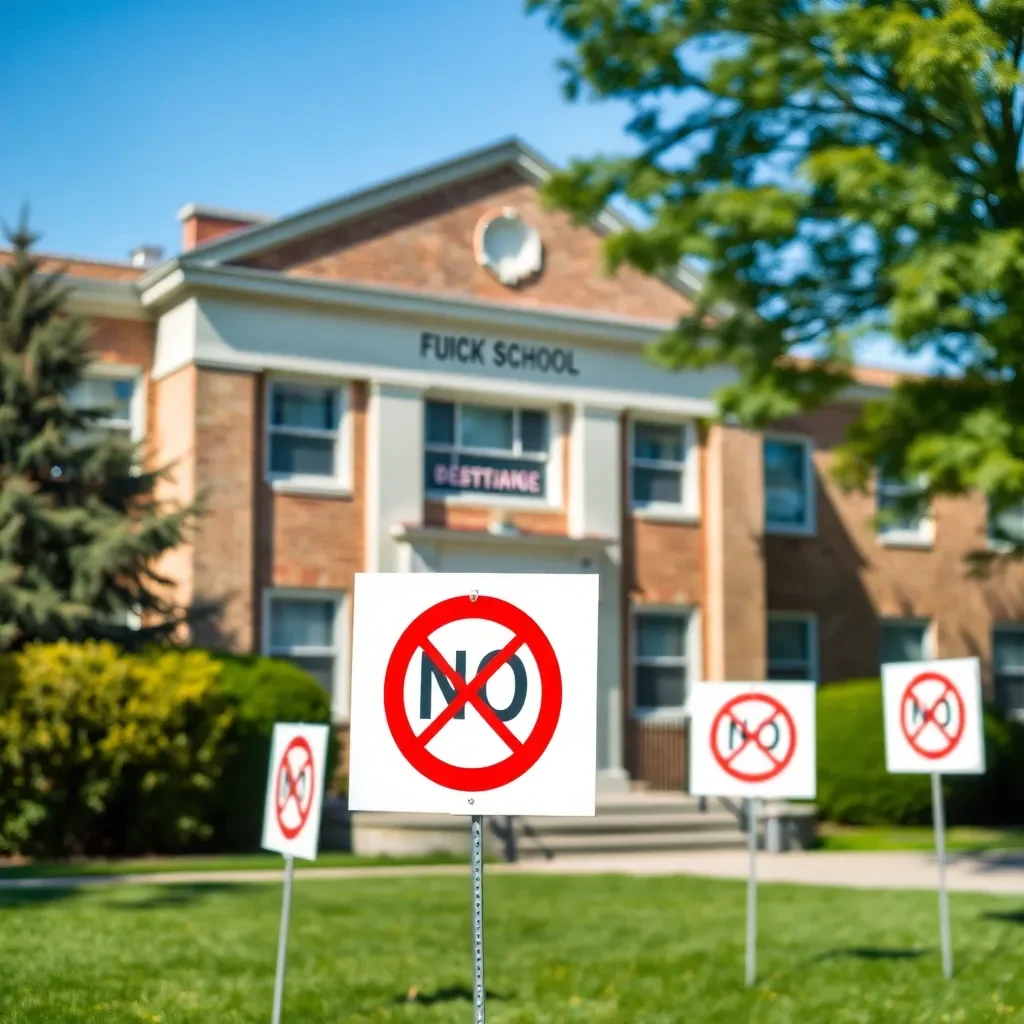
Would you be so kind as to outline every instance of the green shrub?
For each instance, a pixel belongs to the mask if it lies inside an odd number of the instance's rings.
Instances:
[[[212,838],[212,816],[218,800],[217,785],[230,752],[225,744],[235,712],[218,686],[219,665],[202,651],[165,651],[137,656],[126,655],[111,643],[30,645],[22,653],[0,657],[0,849],[10,853],[44,856],[170,852],[198,847]]]
[[[932,819],[930,779],[928,775],[897,775],[886,772],[881,689],[879,680],[833,684],[821,688],[818,695],[817,733],[818,745],[818,811],[822,819],[845,824],[886,825],[928,824]],[[1024,728],[1005,719],[995,708],[985,707],[984,722],[987,773],[979,776],[943,776],[943,785],[948,819],[951,824],[1019,824],[1024,814]]]
[[[292,663],[267,657],[217,655],[221,667],[220,686],[236,710],[231,733],[232,752],[220,788],[221,798],[216,823],[216,843],[225,849],[244,850],[256,848],[260,843],[271,737],[275,722],[330,722],[329,698],[322,687],[314,678]],[[325,779],[330,780],[335,750],[333,734]]]

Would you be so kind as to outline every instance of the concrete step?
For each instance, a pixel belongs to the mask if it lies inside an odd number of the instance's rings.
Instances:
[[[588,833],[546,836],[535,839],[525,836],[518,838],[517,854],[520,859],[617,853],[665,852],[712,849],[742,849],[746,843],[745,835],[737,830],[710,830],[697,832],[631,833]]]

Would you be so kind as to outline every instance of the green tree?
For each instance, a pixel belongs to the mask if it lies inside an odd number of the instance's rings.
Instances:
[[[187,616],[162,591],[167,582],[153,569],[156,557],[180,544],[195,515],[195,508],[164,509],[153,494],[160,473],[144,469],[142,454],[131,441],[104,431],[98,421],[111,410],[75,407],[70,396],[88,369],[88,323],[68,311],[69,288],[61,274],[45,274],[31,248],[36,240],[23,218],[21,227],[7,235],[12,247],[8,263],[0,267],[0,650],[18,648],[33,640],[108,639],[130,645],[170,635]],[[145,627],[135,630],[127,625],[132,615],[141,615]]]
[[[694,309],[656,348],[656,357],[675,368],[726,362],[737,368],[737,381],[719,396],[722,411],[756,425],[826,401],[847,383],[859,340],[884,333],[905,353],[930,353],[938,371],[927,379],[904,380],[887,399],[868,403],[842,451],[837,473],[846,486],[864,486],[876,466],[923,481],[929,495],[981,489],[999,513],[1024,497],[1024,200],[1020,164],[1024,93],[1024,2],[1020,0],[867,0],[528,0],[572,45],[565,67],[567,95],[626,101],[633,111],[626,130],[636,146],[627,155],[576,162],[548,186],[548,197],[584,221],[607,202],[626,201],[644,212],[642,226],[607,240],[607,260],[658,275],[689,259],[704,273]],[[810,353],[814,364],[790,358]]]

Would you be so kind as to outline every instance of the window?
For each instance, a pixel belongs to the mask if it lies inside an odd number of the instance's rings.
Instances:
[[[929,624],[926,620],[888,620],[881,623],[881,662],[885,664],[890,663],[923,661],[930,657]]]
[[[993,675],[996,700],[1009,716],[1024,721],[1024,627],[1019,626],[996,627],[993,634]]]
[[[763,448],[765,496],[765,525],[767,530],[778,533],[812,533],[815,527],[814,484],[810,442],[806,440],[790,440],[766,437]]]
[[[634,659],[634,707],[638,713],[682,712],[688,694],[691,665],[689,653],[689,638],[692,614],[684,610],[645,610],[635,612],[633,645]]]
[[[816,630],[814,616],[781,613],[769,615],[767,625],[767,675],[769,680],[790,681],[816,681],[817,673],[816,660]]]
[[[931,523],[921,483],[908,483],[880,470],[877,481],[877,510],[879,517],[879,536],[887,543],[927,544],[932,540]]]
[[[1024,544],[1024,502],[1019,502],[1005,509],[1001,512],[995,513],[990,504],[988,520],[988,535],[990,543],[996,546],[1008,546],[1016,544]]]
[[[551,500],[549,485],[551,450],[550,416],[548,411],[432,400],[425,403],[425,479],[427,492],[435,497],[466,494],[519,499]]]
[[[140,420],[138,405],[138,376],[133,372],[122,375],[104,375],[90,376],[82,380],[66,394],[73,408],[102,413],[90,429],[90,433],[97,431],[123,436],[126,440],[137,440],[141,437]]]
[[[688,470],[691,426],[687,425],[651,422],[633,422],[631,428],[631,500],[633,509],[655,513],[661,512],[678,515],[695,514],[695,495],[693,474]]]
[[[328,693],[335,695],[340,655],[340,630],[342,599],[340,594],[315,591],[274,591],[267,595],[265,620],[266,652],[273,656],[285,658],[298,665],[319,681]]]
[[[268,477],[273,482],[325,487],[344,485],[343,473],[346,468],[343,449],[341,442],[344,398],[342,390],[337,387],[275,381],[270,384],[268,399]]]

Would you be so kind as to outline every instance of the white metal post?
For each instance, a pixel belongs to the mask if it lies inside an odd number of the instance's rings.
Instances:
[[[474,982],[474,1024],[485,1024],[485,1002],[486,998],[484,974],[483,911],[483,817],[475,814],[471,819],[471,865],[472,887],[473,943]]]
[[[280,1024],[285,970],[291,899],[294,871],[294,856],[285,855],[285,868],[282,909],[279,934],[272,1016],[272,1024]]]
[[[757,927],[757,881],[756,864],[758,833],[758,822],[760,814],[760,798],[751,798],[748,802],[748,823],[749,872],[748,879],[746,933],[746,985],[749,989],[755,984],[757,971],[756,961]]]
[[[946,845],[944,803],[940,773],[931,773],[932,785],[933,817],[938,868],[938,890],[941,954],[943,975],[947,980],[952,978],[953,970],[948,893],[946,885]]]

